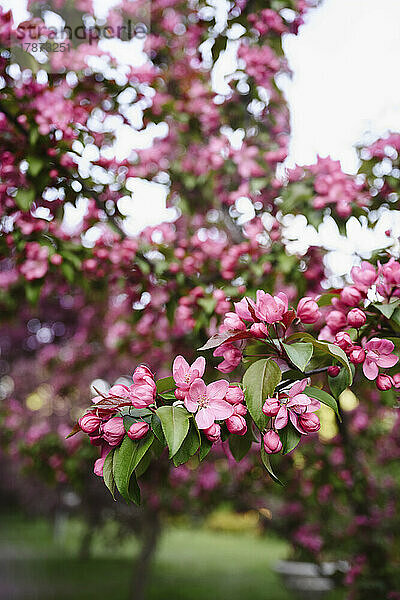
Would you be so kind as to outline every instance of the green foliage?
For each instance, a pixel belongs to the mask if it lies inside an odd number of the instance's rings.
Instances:
[[[289,421],[285,428],[279,431],[279,436],[281,440],[282,444],[282,453],[283,455],[287,454],[296,448],[299,443],[301,438],[301,434],[297,430],[290,421]]]
[[[191,414],[182,406],[161,406],[156,412],[161,422],[162,428],[169,450],[169,457],[172,458],[177,453],[183,442],[189,430],[189,421]]]
[[[306,342],[300,342],[289,345],[287,344],[282,344],[286,352],[289,359],[300,371],[304,371],[306,366],[308,365],[312,357],[313,353],[313,344]]]
[[[271,359],[261,359],[252,364],[246,371],[243,378],[243,385],[245,389],[246,404],[248,408],[249,412],[255,423],[260,430],[264,429],[268,421],[268,417],[262,412],[262,407],[265,399],[273,394],[276,387],[281,380],[281,372],[276,362]]]
[[[305,388],[304,393],[308,395],[308,396],[317,400],[324,404],[333,410],[339,419],[341,420],[337,402],[336,402],[335,398],[323,390],[309,386]]]

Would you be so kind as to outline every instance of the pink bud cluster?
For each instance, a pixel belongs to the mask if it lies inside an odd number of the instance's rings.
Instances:
[[[232,332],[232,336],[238,340],[247,338],[262,339],[268,338],[271,328],[276,334],[278,325],[286,332],[295,319],[305,324],[313,324],[322,316],[317,303],[311,296],[300,299],[296,311],[289,307],[289,300],[287,294],[280,292],[275,296],[258,289],[256,295],[256,301],[246,297],[234,304],[234,312],[227,312],[220,328],[220,332]],[[228,373],[238,366],[243,356],[234,341],[221,344],[214,352],[214,356],[222,356],[224,360],[218,367],[221,372]]]
[[[377,268],[367,261],[363,261],[360,266],[352,267],[351,276],[354,284],[346,286],[340,290],[337,297],[332,298],[330,307],[325,317],[325,325],[320,333],[319,338],[334,342],[343,350],[354,365],[362,365],[363,373],[368,380],[376,380],[377,389],[384,390],[399,386],[399,376],[380,373],[379,368],[389,369],[396,365],[399,359],[393,352],[395,348],[391,340],[378,337],[380,328],[375,326],[375,322],[380,318],[376,311],[371,311],[369,294],[378,294],[379,302],[385,304],[400,296],[400,262],[392,258],[384,265],[379,263]],[[332,376],[337,376],[340,370],[335,366],[328,372]],[[350,329],[357,329],[357,342],[353,341]],[[364,332],[368,326],[368,336],[364,336]]]

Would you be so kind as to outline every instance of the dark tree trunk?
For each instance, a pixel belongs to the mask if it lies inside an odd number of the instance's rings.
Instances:
[[[146,600],[148,582],[152,566],[152,562],[160,535],[161,531],[160,518],[156,511],[144,515],[143,526],[141,534],[141,547],[140,552],[134,564],[134,570],[129,600]]]

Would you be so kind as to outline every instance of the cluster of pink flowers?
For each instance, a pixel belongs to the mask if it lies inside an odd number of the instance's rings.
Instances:
[[[244,417],[248,411],[243,403],[244,399],[244,393],[238,385],[231,385],[225,380],[220,380],[206,385],[202,378],[205,370],[205,359],[201,356],[190,366],[182,356],[177,356],[173,364],[173,377],[177,387],[175,394],[178,399],[182,399],[188,411],[195,414],[195,420],[199,429],[203,430],[208,439],[213,442],[219,441],[221,437],[221,426],[215,421],[224,421],[230,433],[244,435],[247,430],[247,425]]]
[[[320,422],[318,417],[314,412],[320,409],[320,402],[307,396],[304,391],[308,383],[307,378],[295,383],[287,393],[278,393],[277,396],[267,398],[262,408],[263,413],[269,417],[273,418],[273,427],[265,433],[263,437],[264,449],[269,454],[280,452],[282,449],[282,444],[278,432],[288,425],[289,420],[297,430],[301,434],[305,435],[316,432],[320,429]]]
[[[133,441],[146,436],[150,426],[144,421],[138,421],[132,424],[128,431],[125,430],[123,419],[116,411],[115,403],[110,402],[109,407],[103,404],[96,407],[96,404],[104,400],[103,396],[95,396],[92,401],[95,406],[88,412],[79,419],[79,425],[82,431],[89,435],[91,443],[101,447],[101,457],[96,461],[94,471],[97,475],[102,476],[104,462],[106,457],[113,447],[118,446],[127,434]],[[134,383],[129,387],[122,384],[117,384],[110,388],[107,398],[111,400],[122,400],[123,405],[138,408],[144,408],[154,403],[156,392],[156,386],[153,373],[144,364],[136,368],[132,377]]]
[[[317,322],[321,315],[317,302],[311,297],[300,298],[296,311],[289,307],[289,300],[286,293],[281,292],[274,296],[261,290],[256,291],[256,301],[246,297],[239,302],[234,303],[234,312],[227,312],[220,328],[220,332],[232,332],[232,336],[237,337],[238,340],[247,338],[264,339],[268,338],[271,328],[276,334],[278,326],[282,326],[285,333],[296,318],[303,324],[312,324]],[[213,352],[216,357],[222,356],[224,360],[217,368],[222,372],[228,373],[238,366],[242,357],[242,353],[233,340],[222,344]]]
[[[314,209],[319,210],[326,208],[328,206],[334,206],[338,215],[343,218],[348,218],[351,214],[354,206],[362,207],[367,204],[368,198],[364,190],[364,182],[358,181],[355,176],[349,175],[343,172],[339,161],[335,161],[330,158],[322,158],[318,157],[317,163],[306,167],[296,167],[288,173],[289,181],[293,182],[301,179],[309,173],[314,176],[313,186],[316,194],[313,198],[312,203]]]
[[[400,296],[400,263],[392,257],[386,264],[375,267],[367,261],[363,261],[360,266],[354,267],[351,272],[353,284],[344,287],[337,297],[332,298],[330,308],[325,318],[326,325],[322,329],[319,337],[325,340],[332,341],[345,351],[349,359],[354,365],[362,364],[364,376],[371,380],[375,380],[379,390],[388,390],[393,386],[400,388],[400,373],[391,376],[387,374],[379,372],[379,368],[388,369],[396,365],[399,359],[393,352],[395,347],[392,341],[384,338],[379,338],[375,335],[369,338],[363,336],[363,327],[371,321],[379,318],[377,314],[370,312],[368,293],[378,294],[381,302],[387,303]],[[359,332],[357,343],[352,340],[349,331],[351,327]],[[329,371],[330,376],[336,376],[339,372],[339,367],[333,366]],[[375,329],[377,335],[380,331]]]

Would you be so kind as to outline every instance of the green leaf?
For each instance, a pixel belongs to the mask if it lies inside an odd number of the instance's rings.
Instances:
[[[160,418],[159,418],[157,414],[153,414],[151,420],[151,427],[154,434],[159,441],[164,446],[166,445],[166,441],[162,427]]]
[[[341,422],[341,417],[339,412],[338,405],[334,397],[329,394],[323,390],[316,388],[307,386],[304,391],[308,396],[317,400],[324,404],[330,408],[335,412]]]
[[[41,159],[35,156],[28,156],[27,160],[29,164],[28,172],[34,177],[36,177],[42,169],[44,165],[44,161]]]
[[[133,441],[126,435],[121,444],[114,452],[113,469],[115,482],[118,490],[125,500],[131,500],[135,501],[130,495],[130,487],[129,483],[134,470],[150,446],[154,438],[153,434],[150,433],[139,441]]]
[[[313,353],[313,343],[306,343],[300,342],[289,345],[284,343],[283,346],[288,356],[290,361],[304,373],[305,368],[310,361]]]
[[[282,450],[282,454],[284,455],[290,452],[296,448],[300,441],[301,435],[292,424],[290,421],[286,426],[286,427],[279,431],[279,436],[281,440],[283,446]]]
[[[18,207],[23,211],[27,212],[30,208],[31,205],[35,198],[35,190],[32,188],[22,188],[18,190],[16,195],[14,199]]]
[[[199,452],[199,458],[200,462],[206,458],[212,447],[212,442],[203,436],[201,438],[201,444]]]
[[[171,458],[176,454],[183,442],[189,430],[189,420],[191,415],[183,406],[163,406],[157,409],[156,414],[160,417],[163,432],[165,436],[169,450],[169,457]]]
[[[65,278],[69,283],[73,283],[75,276],[75,271],[73,267],[70,263],[64,262],[61,265],[61,271]]]
[[[200,445],[201,441],[200,435],[197,429],[194,424],[191,424],[189,431],[181,446],[173,458],[173,462],[176,467],[187,462],[195,453],[198,449]]]
[[[239,463],[249,451],[251,447],[253,440],[253,435],[251,430],[251,426],[248,424],[247,430],[246,434],[242,436],[233,434],[230,435],[229,440],[229,447],[232,454],[234,458]]]
[[[342,392],[349,387],[350,383],[350,379],[347,370],[342,368],[339,373],[336,377],[332,377],[328,375],[328,381],[330,390],[335,399],[337,400]]]
[[[400,303],[400,299],[398,299],[394,301],[387,304],[375,303],[371,304],[375,308],[383,315],[389,320],[392,316],[396,308],[398,308]]]
[[[269,419],[262,411],[262,407],[265,399],[273,394],[276,387],[281,380],[281,372],[277,364],[271,359],[261,359],[250,365],[243,377],[243,385],[245,389],[246,404],[252,418],[257,426],[260,430],[264,429]]]
[[[129,493],[129,499],[137,505],[140,505],[140,489],[138,485],[135,473],[133,472],[130,479],[129,484],[128,495]]]
[[[113,460],[114,450],[111,450],[107,456],[104,463],[103,470],[103,476],[104,482],[106,486],[109,490],[114,500],[115,500],[115,482],[113,472]]]
[[[29,303],[34,305],[37,304],[37,303],[39,299],[42,286],[42,282],[38,281],[34,281],[36,282],[27,282],[25,287],[25,291],[27,299]]]
[[[328,354],[334,358],[343,365],[346,369],[349,375],[350,386],[352,382],[353,376],[350,364],[346,355],[344,351],[340,347],[328,342],[317,340],[311,335],[305,332],[299,332],[289,336],[288,341],[299,339],[305,340],[313,345],[317,349],[326,354]]]
[[[264,466],[273,480],[280,485],[283,486],[282,482],[279,479],[275,474],[272,468],[270,460],[270,456],[266,453],[264,449],[263,444],[261,444],[261,456],[262,462]]]
[[[170,376],[158,380],[156,383],[158,393],[161,394],[169,390],[173,390],[176,389],[176,385],[174,380],[172,376]]]

